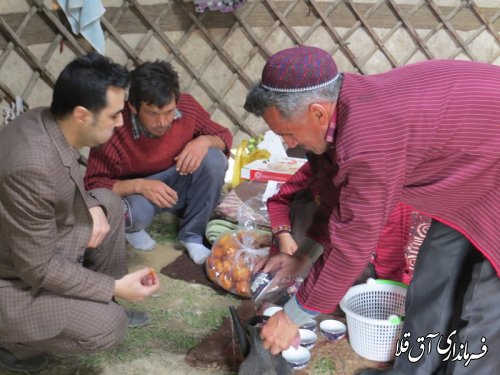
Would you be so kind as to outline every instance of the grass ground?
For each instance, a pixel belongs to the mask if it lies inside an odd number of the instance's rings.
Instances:
[[[124,341],[114,349],[91,355],[68,355],[54,354],[49,357],[49,366],[39,375],[209,375],[213,374],[226,375],[236,375],[219,369],[196,369],[189,366],[184,360],[186,353],[214,330],[219,327],[223,318],[228,315],[228,306],[239,304],[239,299],[228,293],[219,293],[208,287],[169,278],[159,273],[160,269],[176,259],[182,252],[175,248],[176,224],[163,222],[161,217],[151,228],[152,235],[159,244],[153,252],[139,252],[128,248],[129,264],[131,270],[151,265],[159,274],[161,287],[158,294],[141,303],[122,303],[128,307],[146,311],[151,315],[151,324],[146,327],[128,330]],[[318,350],[306,370],[298,372],[298,374],[317,375],[341,375],[352,374],[351,366],[346,366],[344,358],[348,361],[353,355],[347,343],[343,343],[333,349],[341,358],[332,358],[332,349],[328,347]],[[13,373],[0,369],[0,375],[13,375]],[[356,356],[352,361],[359,361]]]
[[[73,356],[61,355],[54,355],[51,359],[51,365],[42,375],[65,375],[76,374],[83,375],[106,374],[112,375],[152,374],[193,374],[197,373],[185,364],[183,359],[186,352],[212,331],[218,328],[224,316],[228,315],[228,306],[237,303],[233,297],[220,295],[209,288],[202,286],[171,279],[161,275],[162,290],[157,296],[142,303],[123,303],[128,307],[147,311],[151,317],[151,324],[146,327],[128,330],[124,341],[118,346],[112,350],[92,355]]]
[[[228,305],[239,303],[237,299],[229,294],[220,294],[207,287],[169,278],[159,273],[161,287],[160,292],[142,303],[122,303],[127,307],[147,311],[151,317],[151,323],[146,327],[135,329],[129,329],[123,342],[112,350],[91,355],[67,355],[51,354],[49,367],[38,374],[41,375],[111,375],[208,374],[224,374],[224,371],[197,370],[188,366],[184,360],[186,352],[212,331],[218,328],[224,316],[228,316]],[[143,253],[128,248],[129,266],[131,270],[145,266],[152,266],[158,271],[182,253],[173,247],[176,231],[175,224],[165,224],[159,219],[152,225],[152,234],[159,246],[153,252]],[[0,369],[0,375],[10,375],[14,373]]]

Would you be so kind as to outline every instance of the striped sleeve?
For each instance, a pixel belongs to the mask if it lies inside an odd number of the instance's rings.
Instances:
[[[307,309],[325,313],[333,311],[338,303],[365,268],[376,248],[383,224],[399,201],[399,189],[403,171],[399,166],[401,154],[391,155],[381,152],[352,158],[339,164],[339,173],[334,178],[346,181],[340,192],[340,204],[335,207],[327,223],[315,223],[308,232],[308,236],[325,247],[324,255],[316,263],[298,293],[298,302]]]
[[[308,183],[312,176],[312,172],[309,163],[305,163],[302,167],[281,186],[278,193],[268,199],[267,204],[271,227],[273,234],[276,234],[284,230],[291,231],[290,212],[290,205],[296,193],[307,188],[308,188]]]

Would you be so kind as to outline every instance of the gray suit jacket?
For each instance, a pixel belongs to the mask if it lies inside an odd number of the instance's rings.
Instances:
[[[87,269],[82,266],[84,252],[92,231],[92,220],[88,208],[100,204],[85,192],[82,173],[78,161],[79,153],[69,145],[47,108],[37,108],[24,114],[0,130],[0,341],[8,342],[13,341],[20,342],[40,340],[55,336],[63,330],[70,316],[73,299],[83,299],[107,303],[111,300],[114,289],[114,278]]]

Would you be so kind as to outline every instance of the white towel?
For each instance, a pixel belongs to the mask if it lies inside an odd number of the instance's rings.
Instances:
[[[73,33],[82,35],[92,46],[95,50],[102,54],[105,54],[105,40],[103,31],[100,22],[101,16],[106,12],[101,0],[57,0],[60,6],[64,12],[71,26]]]
[[[6,124],[12,121],[18,117],[21,114],[27,110],[27,109],[24,104],[25,102],[23,98],[19,96],[16,96],[15,101],[16,102],[11,103],[9,107],[5,108],[3,112],[4,120],[4,124]]]

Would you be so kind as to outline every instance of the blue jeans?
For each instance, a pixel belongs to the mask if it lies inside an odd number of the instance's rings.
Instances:
[[[145,178],[160,180],[176,191],[178,195],[178,201],[176,205],[170,208],[162,208],[155,205],[140,194],[129,195],[123,198],[128,203],[130,224],[126,228],[127,233],[135,232],[147,228],[151,223],[155,216],[163,212],[170,212],[180,217],[180,226],[177,239],[184,242],[202,244],[204,235],[208,221],[219,200],[226,170],[229,164],[226,157],[220,149],[210,148],[198,169],[190,175],[181,176],[176,170],[175,165],[168,169]]]

